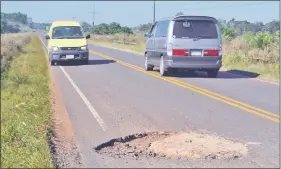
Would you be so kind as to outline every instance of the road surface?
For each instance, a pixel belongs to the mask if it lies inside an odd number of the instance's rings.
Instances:
[[[201,74],[180,72],[173,77],[160,77],[158,72],[145,72],[143,68],[144,58],[139,55],[89,44],[90,52],[90,65],[75,65],[53,66],[52,71],[58,82],[67,111],[70,117],[76,141],[82,155],[84,163],[89,167],[279,167],[279,85],[259,81],[221,71],[217,79],[204,78]],[[249,155],[243,159],[230,161],[222,160],[205,160],[193,161],[170,159],[146,159],[134,160],[118,158],[97,154],[93,148],[98,145],[111,139],[135,133],[154,131],[205,131],[238,141],[256,143],[249,146]],[[43,42],[46,43],[43,35],[39,35]]]

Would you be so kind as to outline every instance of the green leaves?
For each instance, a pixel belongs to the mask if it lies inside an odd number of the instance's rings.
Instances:
[[[109,24],[104,23],[94,26],[93,30],[91,31],[95,34],[102,35],[106,35],[120,33],[133,34],[133,33],[132,29],[126,26],[122,27],[119,23],[115,22],[113,22]]]

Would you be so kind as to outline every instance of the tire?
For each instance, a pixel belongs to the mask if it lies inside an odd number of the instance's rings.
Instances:
[[[160,75],[162,76],[166,76],[168,73],[167,69],[165,67],[164,57],[162,56],[161,55],[160,64]]]
[[[148,63],[148,57],[146,53],[145,56],[145,70],[148,71],[153,71],[154,66],[149,64]]]
[[[50,58],[50,65],[53,66],[54,66],[54,60],[53,62]]]
[[[88,65],[89,63],[89,61],[88,60],[84,60],[83,63],[84,65]]]
[[[172,73],[178,73],[179,71],[179,69],[177,68],[171,68],[168,70]]]
[[[217,69],[213,70],[211,70],[207,71],[207,73],[208,77],[212,78],[216,78],[218,76],[219,70]]]

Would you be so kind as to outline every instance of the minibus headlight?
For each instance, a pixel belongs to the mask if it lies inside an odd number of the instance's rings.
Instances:
[[[86,45],[87,46],[83,46],[79,49],[84,50],[88,50],[88,46]]]
[[[51,46],[50,49],[50,51],[54,51],[54,52],[59,50],[59,47],[53,46]]]

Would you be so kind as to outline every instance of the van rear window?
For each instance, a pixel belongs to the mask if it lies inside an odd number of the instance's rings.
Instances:
[[[194,39],[192,38],[209,39],[217,39],[218,37],[218,33],[216,28],[216,24],[212,21],[196,20],[177,20],[179,21],[175,21],[173,32],[174,38],[189,38]]]

